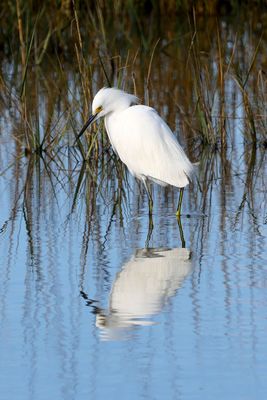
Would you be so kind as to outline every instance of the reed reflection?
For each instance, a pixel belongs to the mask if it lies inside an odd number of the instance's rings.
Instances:
[[[94,302],[90,301],[86,304],[92,306],[96,314],[96,325],[100,332],[100,338],[103,340],[124,340],[130,338],[135,327],[142,326],[146,326],[155,324],[152,317],[161,312],[164,307],[175,294],[182,285],[184,280],[190,273],[192,269],[192,264],[190,254],[190,250],[185,248],[146,248],[144,249],[137,249],[135,253],[118,274],[113,284],[109,297],[109,305],[107,309],[101,309],[94,306]],[[83,298],[87,296],[82,292]]]

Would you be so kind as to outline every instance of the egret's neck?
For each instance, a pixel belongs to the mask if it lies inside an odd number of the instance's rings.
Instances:
[[[108,134],[110,137],[110,132],[112,124],[112,120],[113,121],[115,122],[116,118],[120,113],[122,111],[125,109],[120,110],[112,111],[105,115],[104,120],[105,126]]]
[[[106,129],[111,140],[111,131],[112,126],[114,126],[115,121],[120,114],[122,112],[129,108],[132,104],[131,99],[126,96],[121,98],[119,98],[113,101],[109,108],[109,112],[106,114],[104,118],[105,124]]]
[[[131,106],[130,105],[128,102],[119,101],[121,102],[116,102],[116,104],[114,104],[111,110],[104,116],[105,124],[110,124],[108,123],[115,119],[119,114]]]
[[[123,96],[117,99],[113,100],[112,105],[110,105],[110,113],[115,113],[123,111],[131,106],[132,102],[131,103],[131,99],[126,96]]]

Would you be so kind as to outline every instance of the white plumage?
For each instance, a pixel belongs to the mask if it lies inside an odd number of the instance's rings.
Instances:
[[[189,182],[188,178],[192,173],[192,166],[170,129],[153,108],[142,105],[136,105],[127,108],[122,111],[111,113],[105,117],[105,126],[112,145],[122,161],[128,168],[133,175],[140,179],[144,177],[154,181],[164,186],[168,184],[179,187],[185,187]]]
[[[107,310],[99,310],[96,319],[96,325],[101,331],[101,338],[104,340],[112,340],[125,338],[134,327],[139,326],[144,326],[153,324],[151,317],[160,312],[170,299],[182,285],[185,279],[191,271],[192,267],[189,249],[183,248],[168,249],[160,248],[158,249],[139,249],[123,267],[116,277],[109,298],[109,306]]]
[[[95,96],[92,105],[93,114],[81,132],[79,136],[83,133],[85,129],[92,121],[102,117],[105,119],[105,125],[110,141],[114,150],[122,161],[134,176],[143,181],[148,192],[149,198],[152,204],[152,199],[146,183],[148,179],[164,186],[168,184],[181,188],[187,186],[194,173],[194,169],[191,163],[169,127],[153,108],[142,105],[136,105],[138,101],[137,97],[115,88],[102,88]],[[178,203],[180,204],[182,196]]]

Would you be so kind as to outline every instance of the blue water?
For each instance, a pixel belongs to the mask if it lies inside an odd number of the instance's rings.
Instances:
[[[74,208],[73,203],[80,165],[71,173],[66,170],[51,168],[55,173],[49,176],[42,160],[24,158],[11,165],[12,154],[5,152],[1,164],[12,166],[0,177],[0,244],[1,248],[0,271],[1,276],[0,287],[0,400],[95,399],[265,399],[267,390],[267,261],[266,155],[263,149],[257,148],[255,160],[251,160],[251,149],[242,143],[228,153],[230,167],[224,174],[219,154],[203,159],[199,168],[200,189],[196,183],[186,189],[183,206],[182,225],[185,243],[184,249],[175,215],[178,193],[173,189],[154,188],[155,205],[153,219],[154,227],[150,240],[147,236],[149,228],[146,197],[141,187],[129,177],[125,189],[126,196],[113,214],[118,185],[112,162],[109,176],[103,176],[101,191],[94,197],[91,192],[93,185],[89,175],[84,179]]]

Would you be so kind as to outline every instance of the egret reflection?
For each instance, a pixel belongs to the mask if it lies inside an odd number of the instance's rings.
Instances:
[[[181,286],[184,280],[191,271],[192,267],[190,255],[190,250],[185,248],[148,248],[144,249],[138,249],[129,261],[123,267],[116,277],[111,290],[109,298],[109,305],[107,310],[95,308],[96,318],[96,325],[100,331],[100,336],[102,340],[121,340],[129,338],[136,327],[154,324],[152,316],[159,313]]]

